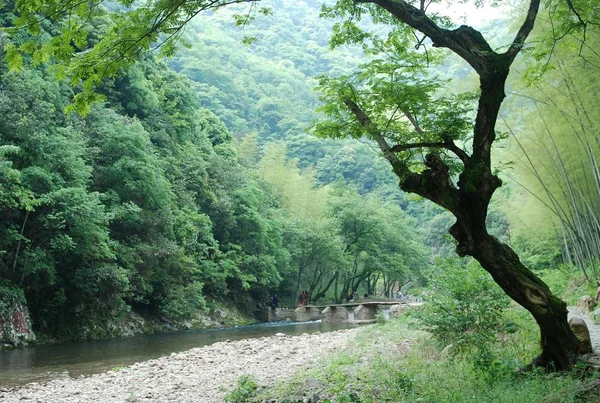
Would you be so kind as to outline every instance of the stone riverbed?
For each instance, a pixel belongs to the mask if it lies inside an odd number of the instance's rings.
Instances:
[[[223,402],[223,394],[234,386],[238,378],[244,374],[252,375],[261,387],[275,384],[277,380],[288,378],[296,372],[316,365],[328,353],[349,347],[360,328],[323,333],[306,334],[299,336],[287,336],[282,334],[254,339],[248,339],[231,342],[227,341],[139,363],[123,368],[75,379],[67,375],[63,378],[41,383],[33,383],[21,387],[0,390],[0,403],[11,402],[170,402],[197,402],[204,403]]]

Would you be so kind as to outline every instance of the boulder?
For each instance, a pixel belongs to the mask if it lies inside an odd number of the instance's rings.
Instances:
[[[596,307],[596,303],[592,297],[588,295],[587,295],[580,297],[578,301],[578,306],[580,309],[582,313],[587,313],[592,312],[595,307]]]
[[[592,353],[593,351],[591,340],[588,328],[585,322],[582,318],[577,317],[573,317],[569,320],[569,324],[575,334],[581,342],[579,349],[579,354],[583,354]]]
[[[0,350],[4,347],[16,347],[25,346],[37,339],[32,329],[31,321],[29,313],[22,290],[0,284]]]

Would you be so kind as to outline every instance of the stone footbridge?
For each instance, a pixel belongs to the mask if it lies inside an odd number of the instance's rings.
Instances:
[[[409,304],[399,301],[365,301],[361,302],[353,302],[341,304],[317,305],[313,305],[299,306],[295,308],[268,308],[268,322],[283,321],[289,320],[290,321],[300,322],[315,321],[320,319],[324,322],[337,322],[370,323],[375,322],[377,313],[382,310],[390,310],[394,312],[401,312]]]

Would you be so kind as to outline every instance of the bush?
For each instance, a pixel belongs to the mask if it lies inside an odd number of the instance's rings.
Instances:
[[[570,265],[561,265],[555,268],[540,271],[536,272],[540,277],[548,286],[555,295],[561,298],[570,305],[576,305],[579,297],[586,295],[595,296],[596,286],[594,282],[587,282],[580,269]]]
[[[258,386],[255,380],[251,376],[247,375],[242,375],[237,381],[236,387],[224,395],[225,402],[230,403],[249,403],[253,401],[256,397]]]
[[[437,272],[428,278],[430,291],[424,298],[425,303],[420,311],[416,315],[425,329],[442,345],[454,344],[456,346],[475,346],[482,349],[495,340],[497,331],[501,328],[503,313],[509,304],[510,300],[485,271],[479,265],[476,261],[472,260],[465,264],[465,260],[453,259],[441,259],[436,262]]]

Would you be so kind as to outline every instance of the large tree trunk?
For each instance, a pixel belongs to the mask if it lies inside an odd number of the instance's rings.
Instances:
[[[505,292],[510,297],[530,312],[535,319],[540,329],[542,354],[533,360],[533,364],[556,370],[567,370],[572,368],[577,359],[580,342],[574,334],[567,322],[567,311],[566,304],[561,300],[553,295],[545,283],[523,265],[517,255],[512,249],[484,231],[468,234],[468,239],[473,242],[472,256],[479,262],[484,269],[490,273],[494,280]],[[466,241],[465,235],[471,230],[457,222],[452,228],[451,233],[460,243]]]

